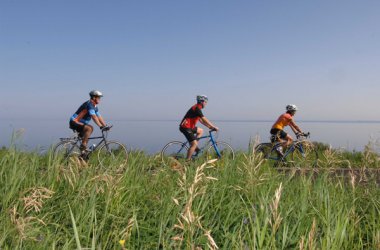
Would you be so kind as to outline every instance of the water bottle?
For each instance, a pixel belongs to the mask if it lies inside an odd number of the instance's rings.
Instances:
[[[90,147],[90,151],[94,151],[96,147],[96,144],[92,144]]]

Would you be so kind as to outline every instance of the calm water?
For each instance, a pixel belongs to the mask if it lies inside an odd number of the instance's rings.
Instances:
[[[109,136],[109,139],[116,139],[126,144],[129,148],[136,149],[141,149],[149,153],[157,153],[169,140],[185,140],[184,136],[178,131],[178,121],[110,121],[114,126]],[[349,150],[362,150],[369,141],[373,141],[380,142],[380,122],[297,122],[304,131],[310,131],[312,140],[330,144],[335,148],[343,148]],[[0,126],[0,146],[7,146],[10,144],[12,132],[21,129],[24,131],[22,137],[16,142],[27,150],[33,150],[37,148],[43,150],[57,142],[59,137],[66,137],[72,134],[68,127],[68,122],[64,120],[62,121],[34,121],[33,123],[22,121],[11,121],[3,122]],[[269,137],[269,132],[272,122],[244,121],[215,121],[215,124],[220,128],[219,139],[229,142],[234,147],[240,149],[248,149],[249,138],[253,138],[258,135],[262,141],[267,141]],[[95,134],[99,133],[99,129],[95,129]],[[380,147],[376,149],[380,151]]]

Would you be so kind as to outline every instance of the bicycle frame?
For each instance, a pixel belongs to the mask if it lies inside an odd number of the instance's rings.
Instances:
[[[211,130],[210,130],[208,135],[197,138],[197,142],[198,141],[209,138],[209,140],[201,149],[200,147],[200,152],[203,152],[204,148],[207,148],[205,147],[210,144],[208,144],[209,143],[211,142],[211,144],[216,152],[218,157],[220,158],[221,156],[220,152],[216,144],[216,142],[212,133],[213,132],[215,131]],[[183,143],[180,149],[178,150],[177,154],[178,154],[188,145],[190,146],[188,141],[187,141]]]
[[[107,132],[109,131],[102,131],[102,136],[89,137],[88,140],[89,142],[90,140],[103,139],[87,154],[91,154],[94,150],[95,152],[103,143],[107,143]],[[75,138],[60,138],[61,141],[72,141],[76,144],[74,145],[79,145],[82,140],[82,138],[78,136],[73,137]],[[69,151],[68,155],[69,154],[71,154],[75,147],[73,146]]]
[[[301,143],[298,143],[302,141],[302,139],[300,140],[296,139],[298,140],[292,142],[292,143],[287,149],[282,158],[278,157],[274,158],[275,157],[269,157],[268,159],[274,160],[278,160],[277,161],[282,159],[286,159],[289,154],[293,153],[296,149],[300,151],[300,152],[304,157],[304,152],[303,147]],[[276,147],[282,144],[281,142],[276,142],[272,147],[272,151],[275,150]]]

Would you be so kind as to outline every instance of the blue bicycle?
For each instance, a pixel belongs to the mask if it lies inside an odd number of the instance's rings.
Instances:
[[[214,134],[215,130],[210,130],[208,135],[197,138],[198,141],[206,139],[207,141],[203,146],[199,147],[200,151],[198,153],[194,153],[192,157],[194,159],[202,155],[206,152],[207,159],[211,159],[218,158],[219,160],[226,159],[234,159],[235,155],[233,148],[227,143],[222,141],[216,141]],[[169,165],[174,160],[186,159],[187,154],[189,147],[189,143],[187,142],[175,141],[171,141],[165,145],[161,151],[161,156],[162,160],[165,165]]]
[[[288,147],[282,155],[278,152],[278,148],[282,143],[280,138],[274,138],[274,142],[270,143],[263,143],[259,144],[255,147],[255,151],[258,156],[263,158],[267,160],[271,166],[276,167],[284,166],[301,167],[316,167],[318,162],[318,153],[314,145],[311,141],[306,139],[310,137],[310,133],[305,133],[297,135],[296,140]]]

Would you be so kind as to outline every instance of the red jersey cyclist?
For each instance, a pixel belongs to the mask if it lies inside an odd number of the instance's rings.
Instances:
[[[218,131],[218,127],[215,126],[203,115],[202,110],[207,104],[208,100],[208,97],[204,95],[198,95],[196,98],[197,104],[193,105],[188,111],[182,120],[180,124],[180,130],[184,135],[189,142],[190,143],[190,147],[187,154],[187,160],[191,160],[191,157],[194,153],[199,151],[197,138],[201,137],[203,133],[203,129],[195,126],[199,120],[204,125],[210,129]]]
[[[89,93],[91,99],[85,102],[84,102],[72,116],[69,123],[71,129],[78,132],[82,139],[82,144],[80,145],[80,149],[82,153],[82,156],[85,156],[88,140],[93,131],[93,127],[89,123],[92,119],[95,123],[101,129],[105,129],[107,128],[106,124],[104,120],[100,114],[97,106],[100,102],[101,98],[103,95],[100,91],[94,90]]]
[[[290,104],[286,106],[286,113],[282,114],[273,125],[270,131],[271,135],[271,139],[273,143],[275,141],[279,138],[282,143],[282,147],[281,146],[276,149],[279,155],[283,156],[283,152],[282,148],[283,146],[285,148],[291,144],[293,140],[292,137],[283,130],[284,128],[285,127],[289,125],[293,132],[297,135],[302,133],[301,129],[297,126],[293,119],[293,118],[295,114],[298,109],[296,105],[292,104]]]

